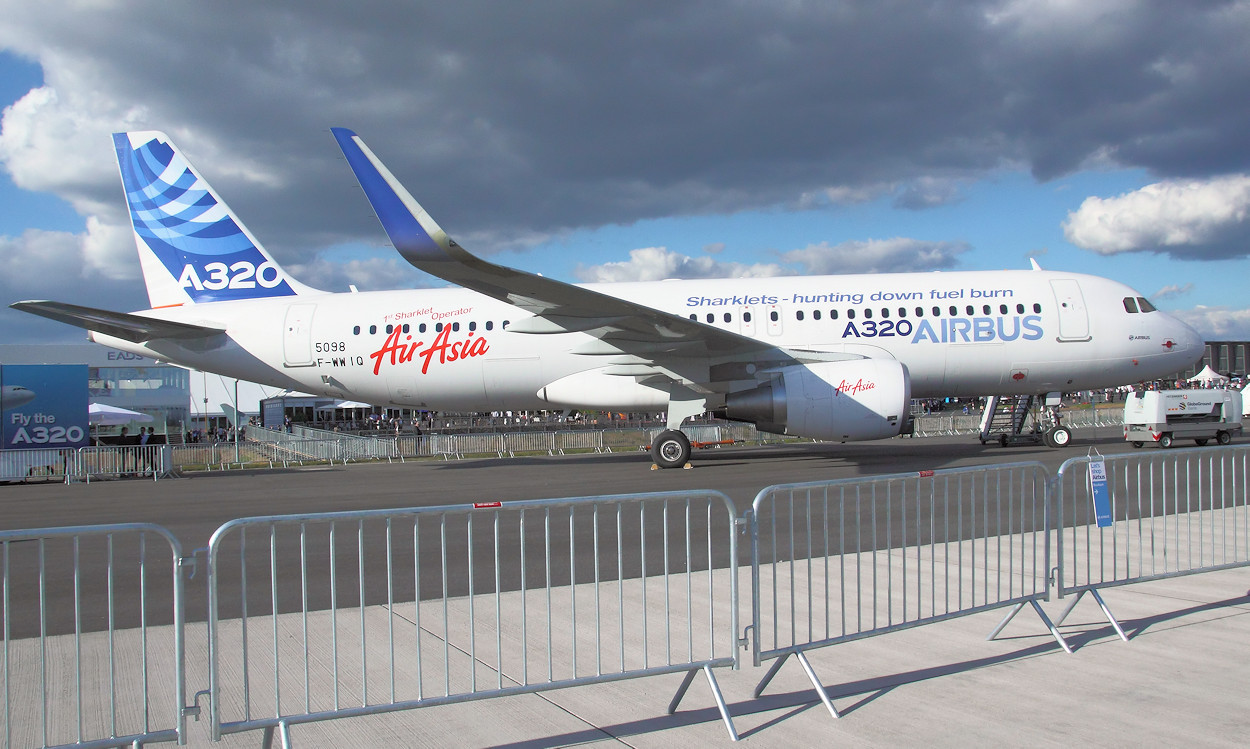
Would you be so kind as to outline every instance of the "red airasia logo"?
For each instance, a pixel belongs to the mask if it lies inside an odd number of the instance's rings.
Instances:
[[[373,374],[378,375],[384,361],[392,365],[408,363],[418,356],[422,361],[421,373],[425,375],[437,354],[439,365],[485,354],[489,349],[486,339],[482,337],[474,338],[474,333],[470,331],[465,340],[451,342],[452,325],[445,325],[428,348],[422,350],[423,341],[412,342],[412,335],[406,336],[405,342],[401,342],[402,328],[397,326],[379,350],[369,355],[374,362]]]
[[[871,381],[866,381],[861,378],[854,383],[850,383],[844,378],[836,388],[838,394],[847,393],[845,394],[855,395],[868,390],[875,389],[875,382]]]

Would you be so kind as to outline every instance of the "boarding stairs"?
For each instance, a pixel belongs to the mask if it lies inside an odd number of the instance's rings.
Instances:
[[[1026,432],[1024,427],[1032,415],[1035,397],[1031,395],[1018,395],[1016,396],[989,396],[983,412],[980,427],[980,440],[983,445],[992,440],[996,440],[1003,446],[1016,442],[1026,442],[1040,443],[1043,438],[1036,418],[1033,419],[1033,428]]]

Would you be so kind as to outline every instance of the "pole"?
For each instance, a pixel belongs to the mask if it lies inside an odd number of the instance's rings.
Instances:
[[[202,371],[202,384],[203,388],[202,395],[202,411],[203,431],[206,436],[208,435],[207,408],[208,399],[207,394],[207,382],[206,373]]]
[[[234,422],[234,446],[235,456],[234,461],[237,465],[240,461],[239,433],[241,426],[241,415],[238,407],[239,403],[238,398],[238,379],[236,378],[234,384],[234,403],[235,415]]]

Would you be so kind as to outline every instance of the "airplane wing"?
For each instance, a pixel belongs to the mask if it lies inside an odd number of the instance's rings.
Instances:
[[[534,317],[511,323],[509,332],[537,334],[587,332],[599,340],[577,352],[590,355],[632,354],[647,361],[621,368],[619,374],[646,374],[646,362],[666,363],[684,359],[710,359],[714,364],[737,363],[768,367],[805,361],[859,359],[860,355],[791,351],[660,310],[545,277],[488,262],[464,250],[447,235],[355,133],[342,127],[331,129],[381,223],[398,251],[410,264],[427,273],[534,313]]]
[[[137,343],[160,339],[201,339],[224,333],[224,328],[220,328],[154,319],[140,315],[116,312],[45,300],[13,302],[9,307],[96,332]]]

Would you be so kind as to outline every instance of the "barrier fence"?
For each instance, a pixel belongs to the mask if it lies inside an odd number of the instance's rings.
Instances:
[[[185,652],[183,636],[184,601],[181,545],[167,530],[147,523],[0,532],[0,553],[3,565],[3,641],[4,743],[5,747],[74,744],[82,746],[116,746],[161,741],[185,742]],[[119,694],[141,696],[119,705]],[[118,602],[139,600],[137,611]],[[122,600],[123,590],[133,594]]]
[[[737,737],[713,669],[739,666],[738,646],[749,647],[755,667],[773,661],[755,689],[757,698],[791,655],[798,661],[832,716],[838,714],[806,654],[811,650],[995,609],[1010,609],[988,637],[993,638],[1026,606],[1032,606],[1061,648],[1072,652],[1039,603],[1053,594],[1072,598],[1063,616],[1087,593],[1093,594],[1122,638],[1124,634],[1097,591],[1113,586],[1250,564],[1250,446],[1149,452],[1068,460],[1055,475],[1037,463],[997,465],[768,487],[740,517],[727,496],[699,491],[251,518],[227,522],[213,534],[208,552],[207,690],[212,737],[258,729],[290,746],[291,725],[669,673],[686,674],[668,709],[673,713],[695,677],[703,672],[731,738]],[[2,532],[5,745],[68,743],[99,747],[185,739],[187,690],[181,545],[170,533],[150,524]],[[738,533],[749,538],[750,610],[748,627],[740,628]],[[119,705],[135,691],[143,695],[141,715]]]
[[[979,434],[981,427],[981,412],[966,414],[944,414],[916,415],[913,436],[918,437],[949,436],[971,434]],[[1062,411],[1063,423],[1071,428],[1079,428],[1117,426],[1123,424],[1123,408],[1101,408],[1096,410],[1090,409],[1070,409]]]
[[[612,447],[634,449],[645,447],[660,430],[611,430],[593,429],[433,434],[361,435],[296,426],[293,433],[259,427],[249,427],[245,441],[135,446],[97,446],[79,449],[0,450],[0,481],[39,479],[69,481],[140,475],[157,479],[184,468],[207,470],[267,464],[271,467],[312,462],[387,461],[436,456],[459,459],[469,456],[512,457],[519,453],[564,454],[568,451],[612,452]],[[757,431],[752,424],[689,424],[683,429],[692,442],[710,445],[731,442],[761,444],[795,439]],[[974,414],[917,416],[913,436],[922,437],[979,433],[980,416]],[[1072,427],[1107,426],[1123,423],[1121,410],[1101,409],[1097,412],[1075,410],[1065,413],[1065,423]]]
[[[75,451],[71,449],[35,449],[31,450],[0,450],[0,480],[24,480],[34,478],[66,480],[66,476],[72,476],[75,469],[74,456]]]
[[[797,658],[822,701],[834,716],[838,715],[804,651],[1002,607],[1032,604],[1060,645],[1068,648],[1037,602],[1048,597],[1047,470],[1039,462],[768,487],[756,497],[751,511],[752,637],[754,664],[776,659],[755,690],[758,697],[791,654]]]
[[[668,710],[673,713],[697,673],[704,672],[731,737],[737,737],[712,669],[737,666],[736,515],[732,501],[717,492],[683,492],[364,512],[251,518],[229,522],[214,534],[209,547],[209,649],[213,739],[247,730],[279,731],[286,746],[292,724],[677,672],[688,674]],[[664,543],[647,547],[643,529],[660,528]],[[298,563],[278,563],[280,548],[298,549]],[[590,562],[578,557],[577,549],[590,550]],[[370,637],[386,642],[369,648]]]
[[[1250,447],[1238,446],[1212,450],[1202,448],[1109,456],[1089,456],[1067,460],[1057,472],[1056,501],[1058,507],[1057,582],[1060,597],[1077,594],[1057,621],[1061,623],[1086,593],[1092,594],[1121,639],[1128,639],[1098,591],[1108,587],[1220,569],[1250,565]],[[1105,476],[1106,498],[1103,523],[1097,523],[1092,475]]]

